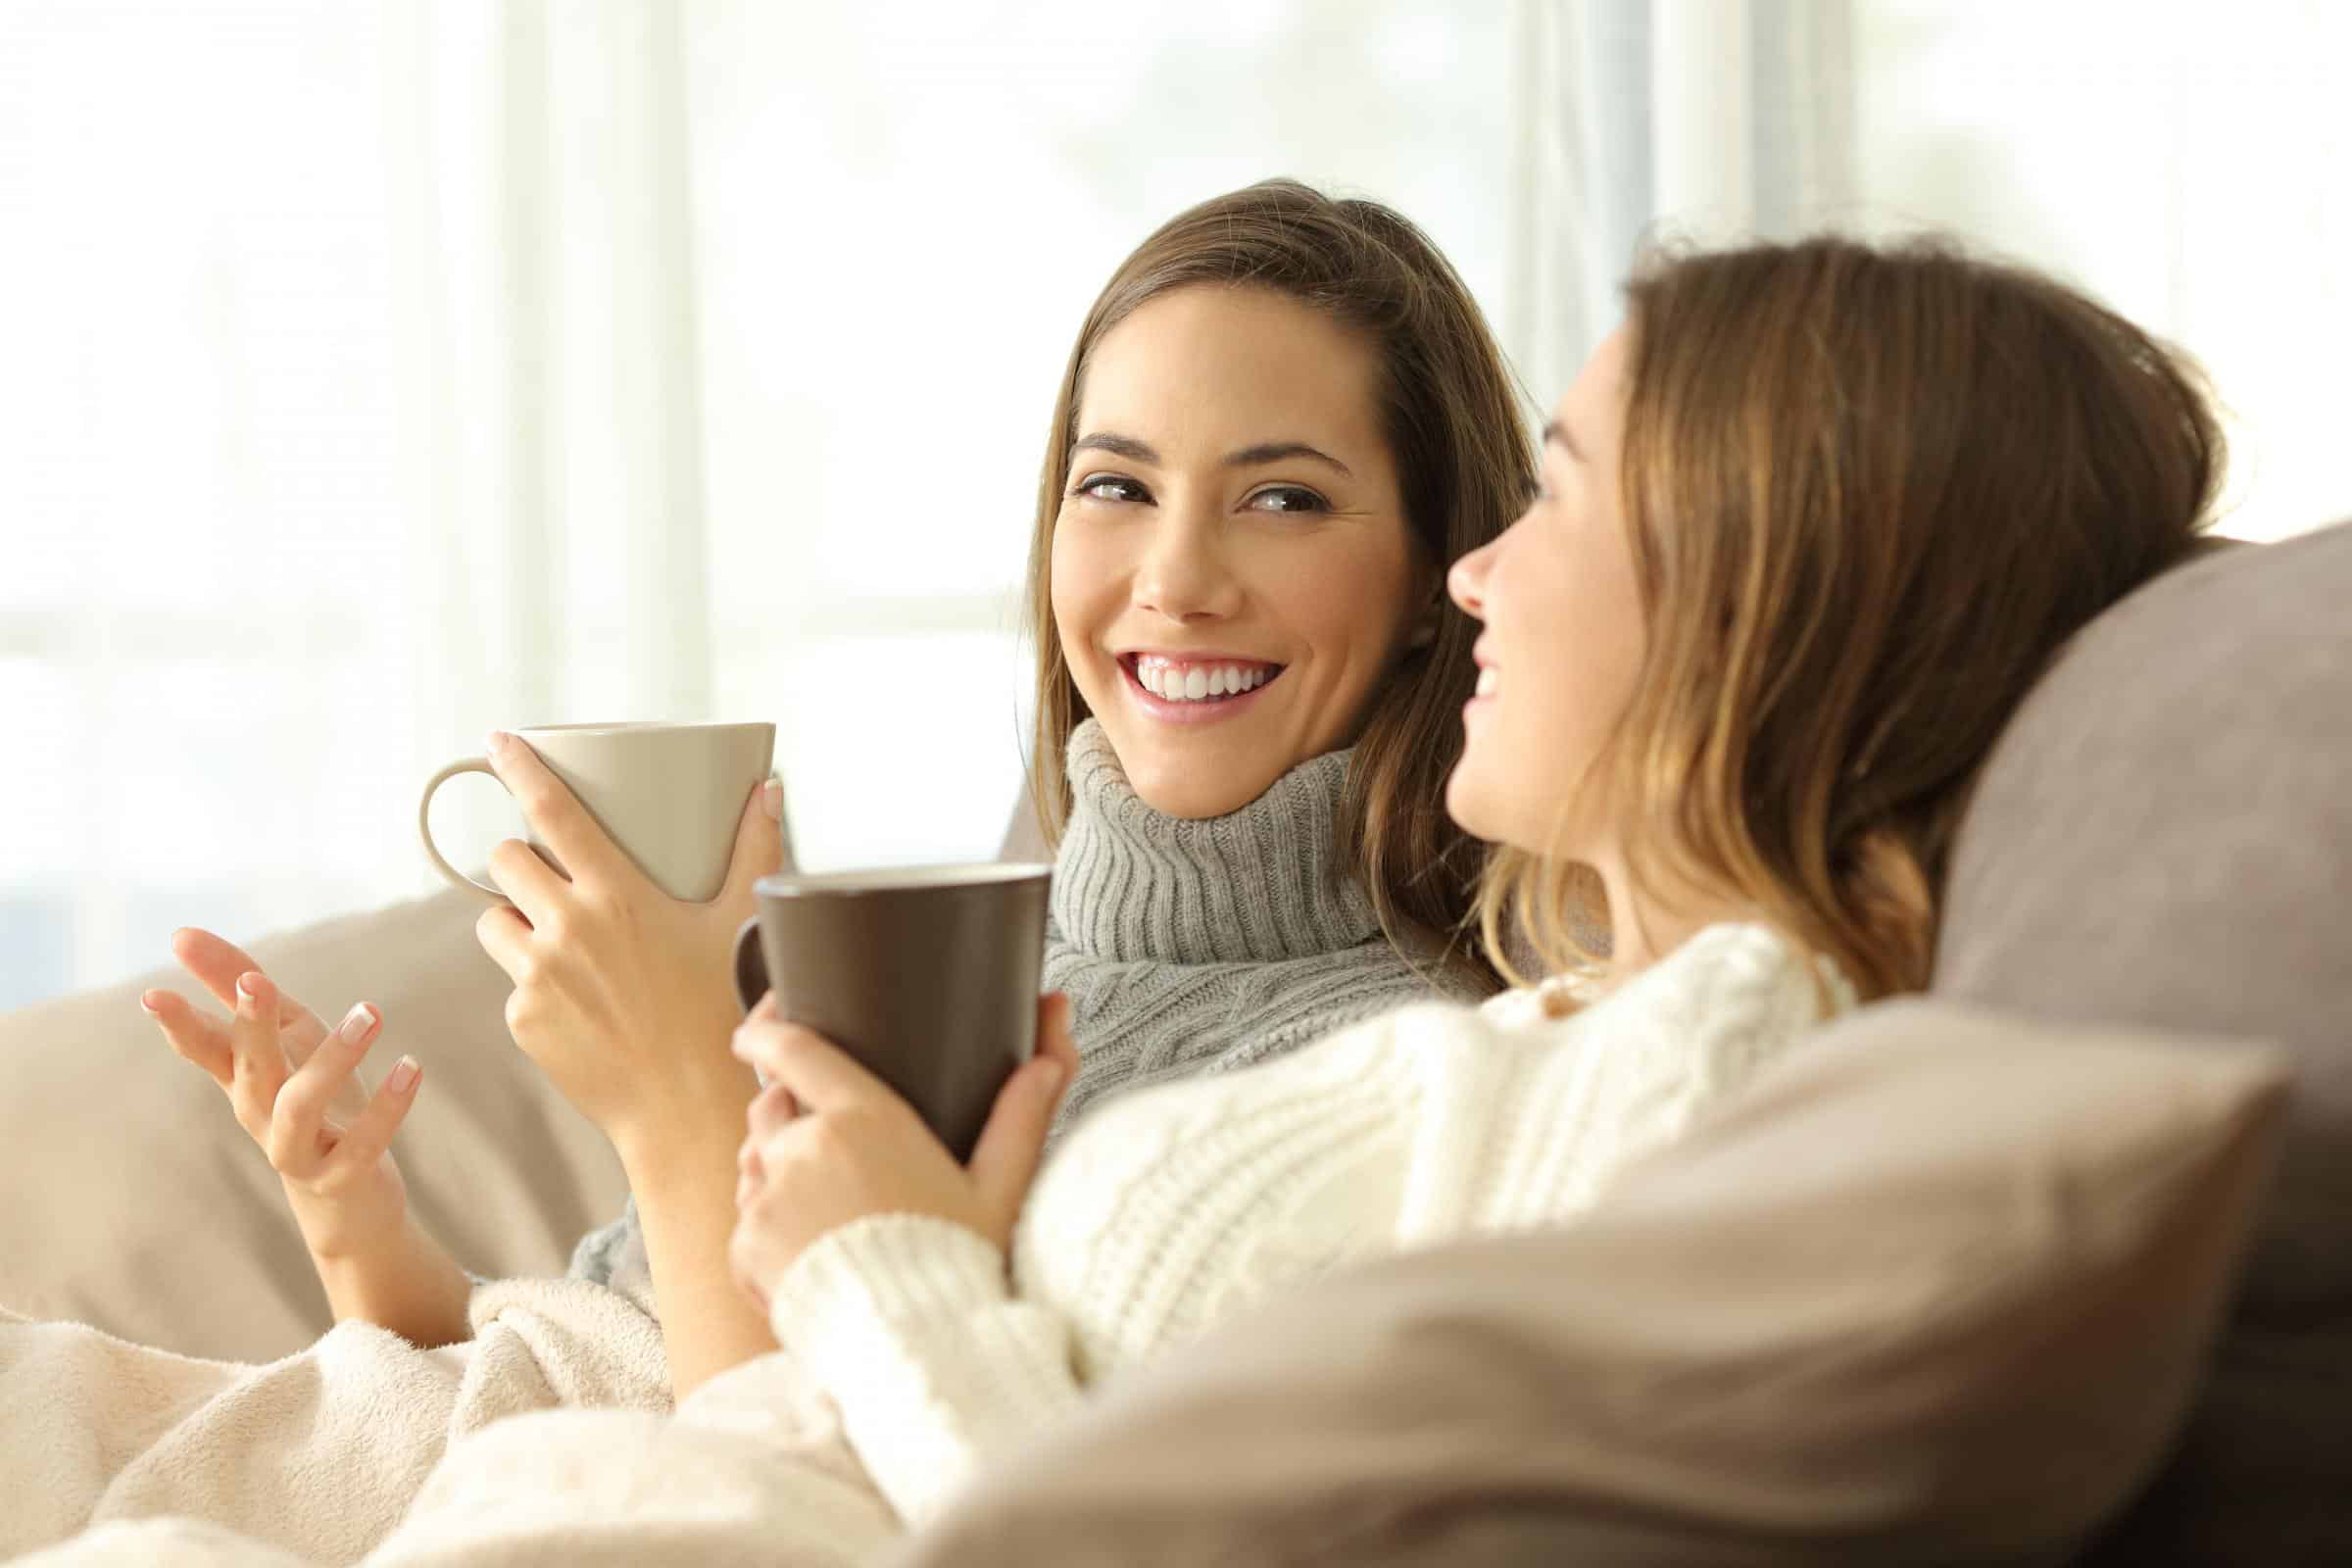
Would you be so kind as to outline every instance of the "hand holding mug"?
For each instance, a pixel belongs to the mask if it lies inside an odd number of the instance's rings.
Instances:
[[[891,1213],[925,1215],[963,1225],[1004,1250],[1035,1176],[1055,1111],[1079,1068],[1066,997],[1055,993],[1036,1000],[1036,1054],[1002,1085],[968,1164],[960,1162],[908,1102],[831,1041],[780,1018],[773,999],[762,1002],[734,1035],[734,1054],[759,1069],[768,1082],[751,1107],[739,1160],[738,1220],[729,1253],[738,1282],[764,1309],[775,1283],[808,1247],[831,1230],[867,1216]],[[937,1049],[953,1054],[956,1043],[942,1041]]]
[[[490,854],[491,876],[509,903],[494,904],[477,921],[477,939],[516,985],[505,1013],[515,1043],[631,1164],[647,1152],[729,1134],[756,1085],[726,1050],[738,1014],[731,983],[733,932],[752,907],[753,883],[782,860],[781,786],[768,780],[738,797],[731,853],[707,903],[679,899],[658,886],[532,747],[511,736],[495,735],[487,761],[564,872],[519,839],[502,842]]]

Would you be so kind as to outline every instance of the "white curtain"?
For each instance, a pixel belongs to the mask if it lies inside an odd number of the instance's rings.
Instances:
[[[1622,313],[1618,289],[1642,240],[1783,238],[1826,225],[1879,235],[1935,227],[2070,278],[2188,351],[2214,377],[2233,444],[2223,528],[2243,538],[2278,538],[2352,514],[2352,469],[2339,461],[2343,367],[2352,354],[2352,123],[2340,111],[2344,62],[2352,59],[2352,8],[2332,0],[2250,0],[2226,8],[2189,0],[1517,0],[1518,214],[1505,312],[1510,339],[1535,395],[1551,400]]]
[[[1047,415],[1071,333],[1118,256],[1184,204],[1278,172],[1383,195],[1425,221],[1490,301],[1502,291],[1509,35],[1501,17],[1437,0],[1301,0],[1139,8],[1110,26],[1091,0],[787,7],[747,0],[9,0],[0,6],[0,1008],[154,965],[180,922],[249,935],[433,887],[414,841],[416,786],[495,725],[623,717],[774,717],[803,859],[839,865],[991,854],[1017,792],[1023,660],[1012,621]],[[444,790],[435,822],[461,860],[514,822],[487,780]]]
[[[1277,172],[1385,197],[1420,220],[1462,269],[1540,403],[1553,400],[1618,315],[1617,288],[1641,241],[1939,224],[2073,276],[2203,358],[2232,410],[2240,459],[2230,531],[2274,537],[2352,513],[2352,471],[2335,459],[2343,367],[2352,356],[2352,187],[2333,74],[2352,53],[2352,9],[2322,0],[2041,4],[2029,0],[1216,0],[1106,10],[1090,0],[966,0],[819,7],[720,0],[5,0],[0,34],[0,1007],[151,966],[180,922],[249,935],[430,887],[413,839],[416,786],[494,725],[622,717],[774,717],[803,858],[832,865],[989,854],[1016,792],[1024,660],[1012,618],[1047,412],[1071,333],[1111,266],[1152,225],[1192,200]],[[463,780],[435,811],[459,859],[513,823],[487,781]]]
[[[1517,0],[1517,206],[1507,331],[1523,375],[1547,408],[1622,315],[1621,287],[1642,244],[1653,240],[1701,243],[1791,237],[1846,215],[1855,199],[1851,8],[1842,0]]]

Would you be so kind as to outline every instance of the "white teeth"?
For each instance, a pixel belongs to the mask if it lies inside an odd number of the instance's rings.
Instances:
[[[1498,687],[1498,671],[1493,666],[1485,666],[1480,669],[1477,682],[1475,695],[1482,698],[1494,695]]]
[[[1228,665],[1182,668],[1155,656],[1138,657],[1132,666],[1138,685],[1165,701],[1203,701],[1239,695],[1264,685],[1275,672],[1271,667]]]

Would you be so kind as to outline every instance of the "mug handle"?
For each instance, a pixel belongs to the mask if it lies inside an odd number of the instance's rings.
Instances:
[[[764,953],[760,940],[760,923],[756,915],[745,921],[739,929],[734,946],[734,977],[740,1003],[747,1014],[770,988]]]
[[[431,800],[443,783],[463,773],[478,772],[497,778],[486,758],[477,757],[451,763],[444,767],[430,779],[424,789],[418,811],[418,824],[422,845],[436,868],[455,885],[484,894],[494,902],[509,902],[502,891],[460,872],[442,856],[433,840],[429,824],[429,810]]]
[[[771,988],[757,915],[744,921],[737,934],[734,952],[734,976],[739,999],[747,1014]],[[755,1067],[756,1078],[763,1089],[769,1082],[764,1072]]]

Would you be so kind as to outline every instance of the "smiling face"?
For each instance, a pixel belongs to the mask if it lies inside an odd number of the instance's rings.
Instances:
[[[1628,330],[1621,326],[1597,351],[1558,405],[1544,433],[1541,493],[1501,538],[1456,562],[1446,580],[1452,598],[1485,625],[1474,654],[1481,670],[1477,696],[1464,708],[1465,751],[1447,783],[1447,808],[1456,822],[1477,836],[1545,856],[1606,863],[1622,855],[1598,779],[1564,822],[1561,804],[1583,784],[1635,692],[1643,653],[1643,616],[1619,485]]]
[[[1152,298],[1099,339],[1086,371],[1068,478],[1052,542],[1052,608],[1070,674],[1141,799],[1159,811],[1189,819],[1221,815],[1249,805],[1297,763],[1348,744],[1429,598],[1429,573],[1416,564],[1396,477],[1373,401],[1379,361],[1372,343],[1301,303],[1266,289],[1196,284]]]

